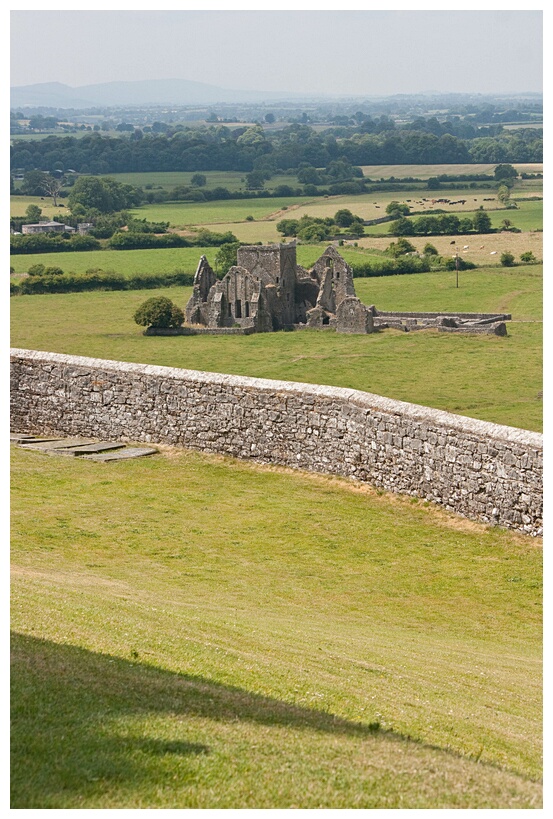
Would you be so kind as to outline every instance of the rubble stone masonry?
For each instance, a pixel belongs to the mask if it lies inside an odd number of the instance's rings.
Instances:
[[[19,432],[82,435],[106,440],[162,443],[351,478],[388,490],[428,499],[462,515],[537,535],[542,533],[542,468],[543,442],[541,434],[472,419],[351,389],[243,377],[16,349],[11,356],[12,390],[12,431]]]

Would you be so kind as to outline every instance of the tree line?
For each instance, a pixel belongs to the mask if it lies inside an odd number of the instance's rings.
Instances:
[[[38,141],[28,142],[15,139],[11,148],[11,168],[26,171],[38,169],[51,172],[72,169],[81,174],[104,174],[124,172],[142,172],[227,170],[247,172],[256,171],[274,173],[300,168],[303,163],[314,168],[327,168],[335,161],[344,161],[351,165],[484,163],[541,162],[543,158],[543,139],[541,130],[531,128],[514,131],[501,131],[497,134],[465,138],[446,133],[437,134],[419,127],[369,132],[358,131],[341,136],[329,131],[317,132],[308,125],[295,124],[279,131],[267,132],[260,126],[233,128],[221,125],[179,130],[171,135],[155,133],[115,137],[95,133],[79,138],[68,136],[50,136]]]

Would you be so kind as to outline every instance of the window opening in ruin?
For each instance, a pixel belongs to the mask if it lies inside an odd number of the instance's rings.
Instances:
[[[245,304],[245,316],[246,318],[250,316],[250,306],[248,301],[246,301]]]
[[[230,302],[228,304],[228,317],[232,317],[232,306]]]
[[[276,280],[276,284],[279,284],[279,278],[277,275]]]
[[[242,318],[241,300],[237,299],[235,303],[235,318]]]
[[[328,325],[330,320],[328,315],[324,314],[322,318],[322,324],[324,325]]]
[[[326,261],[326,268],[332,270],[333,270],[334,267],[333,260],[327,257],[325,261]]]
[[[340,277],[340,271],[338,270],[336,270],[335,273],[337,279],[341,278]]]

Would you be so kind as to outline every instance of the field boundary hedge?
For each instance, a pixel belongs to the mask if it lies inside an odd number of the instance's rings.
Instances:
[[[194,273],[178,270],[167,273],[153,274],[135,274],[127,277],[113,271],[91,271],[83,274],[65,273],[55,275],[29,276],[18,283],[10,282],[10,295],[24,295],[77,292],[100,290],[129,290],[152,289],[159,287],[193,286]],[[428,260],[415,257],[407,257],[396,259],[383,259],[376,268],[369,261],[352,264],[354,278],[376,277],[411,274],[429,272],[430,264]]]

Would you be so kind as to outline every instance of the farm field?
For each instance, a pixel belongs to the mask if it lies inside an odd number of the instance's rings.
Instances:
[[[190,248],[175,248],[132,250],[100,250],[90,251],[32,254],[23,254],[11,256],[10,264],[15,270],[14,281],[34,265],[40,263],[46,266],[57,266],[66,272],[84,273],[89,268],[99,268],[106,270],[113,270],[123,275],[167,273],[179,269],[192,273],[196,270],[201,255],[205,255],[212,266],[215,267],[215,257],[218,251],[218,247],[192,247]],[[328,244],[297,246],[298,263],[309,267],[321,256]],[[381,256],[380,250],[373,252],[369,249],[347,246],[339,250],[349,263],[361,260],[368,260]]]
[[[457,247],[459,256],[478,265],[485,266],[492,264],[499,264],[500,255],[505,251],[512,252],[518,262],[522,253],[530,250],[539,261],[543,258],[543,231],[518,233],[502,232],[495,234],[471,234],[452,236],[407,237],[417,251],[422,253],[425,245],[429,242],[437,249],[438,253],[446,258],[455,256],[455,248]],[[383,251],[388,247],[390,243],[396,241],[395,236],[383,237],[371,236],[362,238],[357,241],[360,248]],[[345,249],[340,247],[340,252]]]
[[[397,178],[410,177],[425,179],[441,175],[482,174],[493,175],[497,163],[491,164],[445,164],[423,165],[419,164],[407,165],[371,165],[362,166],[364,176],[377,180],[384,178],[389,178],[393,176]],[[543,163],[514,163],[513,165],[519,173],[543,173]]]
[[[190,185],[192,176],[197,172],[172,171],[174,172],[142,172],[109,174],[112,178],[119,182],[145,188],[149,185],[153,185],[153,191],[160,188],[170,191],[178,185]],[[205,189],[212,189],[216,187],[224,187],[231,191],[246,191],[245,182],[246,171],[198,171],[206,177]],[[270,190],[280,185],[286,185],[296,188],[300,186],[295,175],[283,174],[274,174],[266,185]]]
[[[145,205],[131,211],[135,217],[152,221],[160,221],[169,222],[172,227],[199,226],[208,226],[215,223],[224,223],[230,226],[234,223],[243,222],[251,215],[256,219],[263,219],[276,218],[273,214],[280,214],[282,208],[290,208],[294,205],[314,201],[308,197],[296,197],[278,198],[277,197],[241,200],[227,200],[201,203],[161,203],[149,205]]]
[[[535,231],[543,229],[543,202],[530,200],[518,199],[516,209],[498,208],[498,203],[482,203],[488,206],[483,208],[490,216],[492,227],[497,228],[501,227],[504,219],[509,219],[513,226],[518,228],[522,231]],[[468,203],[464,209],[456,205],[436,205],[446,213],[453,213],[464,217],[473,218],[477,211],[476,204],[468,210]],[[365,226],[365,235],[380,234],[390,230],[390,224],[383,224]],[[431,209],[427,206],[413,213],[412,217],[406,217],[415,219],[425,211]]]
[[[163,448],[157,457],[107,466],[14,449],[12,476],[12,808],[539,808],[541,804],[541,541],[472,523],[414,499],[388,495],[341,480]]]
[[[455,273],[434,273],[355,280],[356,290],[361,300],[382,310],[511,311],[514,320],[508,326],[508,337],[482,336],[459,336],[431,331],[412,333],[389,330],[366,336],[350,336],[327,332],[310,331],[231,337],[144,337],[131,317],[143,300],[159,293],[184,308],[192,288],[172,288],[145,291],[105,292],[16,297],[11,300],[12,346],[161,365],[354,388],[498,423],[539,431],[542,427],[542,380],[541,265],[512,268],[491,268],[460,272],[460,287],[455,289]]]
[[[10,216],[15,217],[23,217],[29,204],[36,205],[42,209],[42,217],[52,219],[55,217],[62,221],[65,217],[64,210],[69,216],[69,209],[61,206],[54,207],[50,197],[12,195],[10,198]]]

